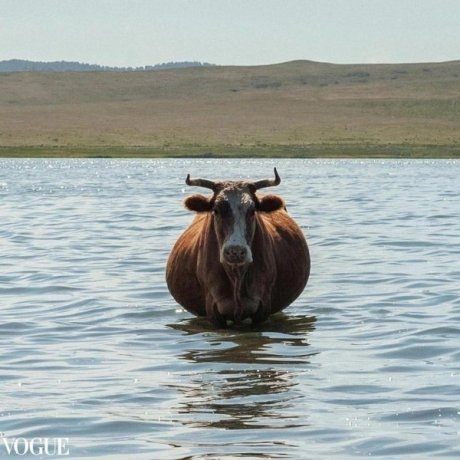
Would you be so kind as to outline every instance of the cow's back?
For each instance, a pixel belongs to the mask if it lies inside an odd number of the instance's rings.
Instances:
[[[204,292],[197,279],[197,264],[200,241],[206,222],[207,216],[203,214],[197,214],[190,226],[185,230],[176,242],[169,256],[166,268],[166,279],[168,287],[175,300],[187,310],[199,316],[206,316]]]

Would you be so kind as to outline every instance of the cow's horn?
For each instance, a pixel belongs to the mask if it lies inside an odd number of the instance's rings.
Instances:
[[[265,179],[257,181],[254,182],[253,185],[255,189],[256,190],[267,187],[279,185],[281,181],[280,177],[277,172],[277,168],[274,168],[275,179]]]
[[[201,187],[208,188],[214,191],[216,186],[215,182],[205,179],[190,179],[190,174],[188,174],[186,178],[186,184],[190,186],[197,186]]]

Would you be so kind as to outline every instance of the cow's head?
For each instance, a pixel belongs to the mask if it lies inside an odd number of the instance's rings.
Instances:
[[[189,197],[184,201],[187,209],[201,213],[206,212],[212,213],[216,235],[219,244],[220,256],[220,262],[233,268],[246,266],[253,261],[251,247],[256,225],[256,214],[273,212],[284,207],[283,199],[275,195],[257,196],[256,191],[264,187],[275,186],[280,183],[280,178],[275,167],[275,178],[256,181],[228,181],[216,182],[205,179],[191,179],[189,174],[186,179],[186,184],[192,186],[198,186],[211,189],[214,194],[210,197],[196,194]]]

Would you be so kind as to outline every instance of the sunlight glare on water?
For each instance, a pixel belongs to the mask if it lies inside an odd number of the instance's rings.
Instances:
[[[257,458],[342,459],[375,456],[390,458],[460,458],[460,323],[460,161],[448,160],[63,160],[1,159],[0,164],[0,294],[2,315],[0,321],[0,433],[9,438],[68,437],[71,458],[141,459],[224,458]],[[163,277],[169,249],[193,216],[180,204],[188,193],[204,192],[184,185],[185,174],[216,179],[271,177],[275,165],[283,179],[276,191],[285,198],[288,210],[305,232],[311,249],[312,271],[307,289],[291,307],[255,329],[215,331],[208,323],[185,312],[170,297]],[[0,457],[6,453],[0,443]]]

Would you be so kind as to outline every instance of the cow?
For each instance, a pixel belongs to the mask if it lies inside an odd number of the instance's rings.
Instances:
[[[307,283],[310,271],[310,257],[307,243],[300,228],[288,214],[283,199],[274,194],[261,195],[255,192],[263,188],[280,185],[281,179],[275,167],[275,178],[255,181],[213,181],[206,179],[192,179],[187,174],[186,185],[211,189],[213,194],[207,197],[199,194],[188,196],[184,202],[186,208],[197,213],[193,221],[177,240],[168,258],[166,269],[166,279],[168,288],[175,300],[188,311],[198,316],[205,316],[215,327],[224,328],[231,324],[237,325],[249,317],[253,325],[265,321],[269,315],[283,310],[301,294]]]

